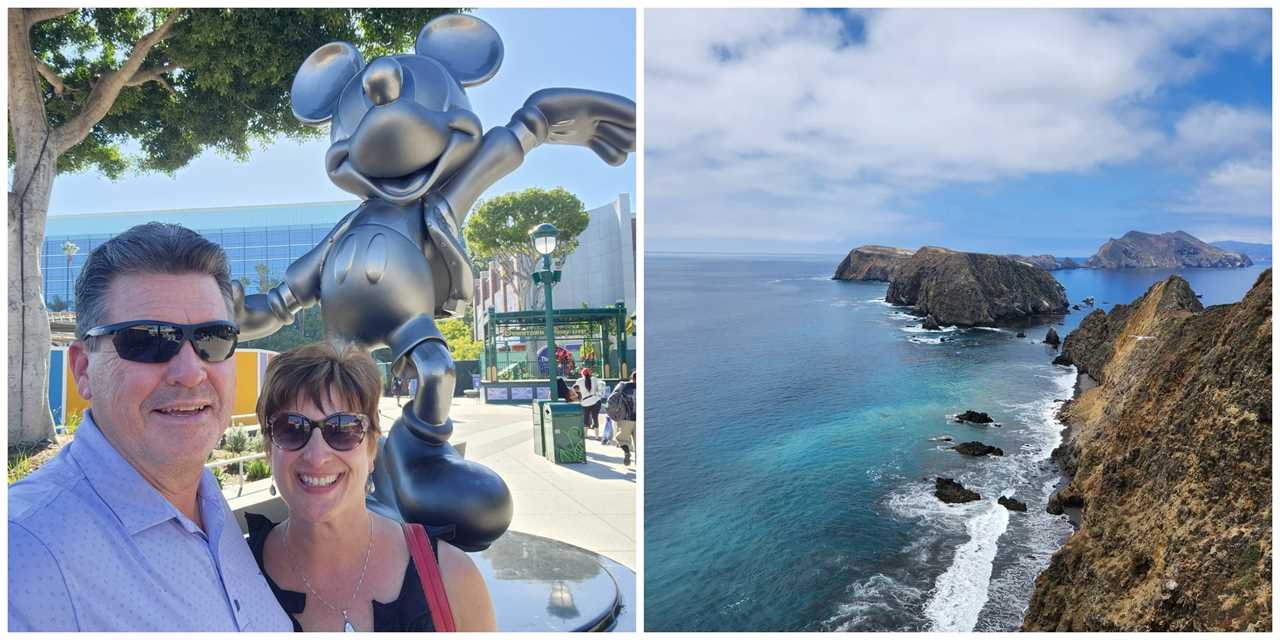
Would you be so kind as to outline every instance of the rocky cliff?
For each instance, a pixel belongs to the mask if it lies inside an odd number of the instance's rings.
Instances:
[[[865,245],[853,249],[840,263],[832,279],[839,280],[872,281],[890,281],[894,272],[913,255],[911,250],[876,245]]]
[[[1131,230],[1119,239],[1109,239],[1085,264],[1091,268],[1139,268],[1162,267],[1166,268],[1187,267],[1243,267],[1252,265],[1252,261],[1244,254],[1224,250],[1204,242],[1183,231],[1160,234],[1149,234]]]
[[[1060,412],[1071,432],[1055,455],[1072,477],[1055,498],[1057,503],[1082,507],[1082,523],[1039,577],[1023,624],[1023,630],[1140,631],[1271,630],[1271,439],[1272,277],[1267,269],[1240,303],[1202,308],[1184,279],[1174,276],[1151,287],[1142,297],[1107,314],[1095,311],[1065,340],[1064,354],[1099,385],[1088,385]]]
[[[1069,269],[1076,269],[1082,266],[1070,258],[1064,258],[1060,259],[1048,254],[1029,256],[1009,254],[1006,257],[1049,271]]]
[[[939,324],[965,326],[989,326],[1018,321],[1046,314],[1065,313],[1068,305],[1064,288],[1046,271],[1006,257],[987,254],[958,252],[936,247],[922,247],[897,270],[888,287],[886,300],[892,304],[911,305],[921,315],[932,314]]]

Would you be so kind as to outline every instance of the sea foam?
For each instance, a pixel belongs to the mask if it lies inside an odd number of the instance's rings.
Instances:
[[[998,540],[1007,528],[1009,521],[1009,510],[992,500],[983,512],[965,523],[970,539],[957,548],[954,561],[936,581],[933,594],[925,608],[925,613],[933,625],[932,631],[972,631],[977,623],[979,614],[986,602]]]

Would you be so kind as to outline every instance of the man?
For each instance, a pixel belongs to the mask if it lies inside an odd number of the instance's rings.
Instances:
[[[610,417],[614,417],[618,424],[618,434],[616,438],[624,453],[624,465],[630,465],[632,461],[632,451],[635,450],[637,374],[633,370],[629,382],[621,382],[616,386],[608,399]]]
[[[91,404],[74,438],[52,461],[9,489],[9,631],[289,631],[292,627],[265,581],[212,474],[202,466],[230,421],[235,386],[233,357],[237,337],[227,261],[221,247],[178,225],[152,223],[135,227],[92,250],[76,283],[77,339],[67,351],[78,390]]]

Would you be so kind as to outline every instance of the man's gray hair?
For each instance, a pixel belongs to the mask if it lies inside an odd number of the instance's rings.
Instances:
[[[145,273],[154,274],[205,274],[215,279],[230,314],[234,313],[228,261],[221,246],[180,225],[156,222],[152,222],[133,227],[92,249],[75,283],[75,297],[77,314],[76,337],[83,340],[88,330],[105,323],[107,292],[113,280],[119,275]]]

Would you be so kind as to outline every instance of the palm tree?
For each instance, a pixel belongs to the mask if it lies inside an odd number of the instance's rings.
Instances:
[[[71,270],[73,258],[79,251],[79,246],[70,241],[66,241],[62,246],[63,253],[66,255],[67,263],[66,286],[64,299],[70,300],[69,290],[71,278]]]

